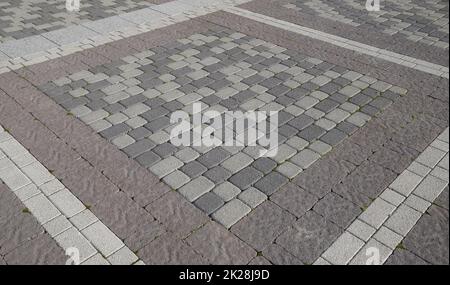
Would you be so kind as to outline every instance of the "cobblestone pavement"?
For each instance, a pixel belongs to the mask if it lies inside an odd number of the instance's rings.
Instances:
[[[316,58],[311,58],[290,50],[229,30],[194,35],[108,64],[60,78],[39,88],[71,113],[137,161],[208,214],[229,228],[303,170],[330,150],[401,96],[407,94],[406,90]],[[171,130],[175,124],[170,124],[170,114],[176,110],[182,109],[192,113],[192,105],[199,101],[204,109],[222,111],[248,111],[252,110],[279,111],[279,153],[273,158],[261,157],[258,147],[174,147],[169,140]],[[244,143],[246,132],[234,135]]]
[[[120,14],[125,12],[129,12],[145,8],[155,3],[158,4],[168,1],[154,0],[126,0],[122,1],[112,0],[88,1],[80,1],[80,7],[79,11],[66,11],[66,1],[60,0],[20,0],[16,1],[2,0],[0,3],[1,10],[0,15],[0,42],[5,42],[14,39],[19,39],[59,29],[70,25],[83,23],[98,20]]]
[[[448,3],[445,1],[395,1],[391,0],[381,1],[381,11],[375,13],[367,11],[360,1],[349,0],[343,1],[328,1],[315,0],[311,1],[293,1],[283,6],[287,8],[301,11],[306,13],[341,22],[352,26],[379,30],[389,36],[399,35],[403,37],[407,40],[414,42],[420,42],[429,45],[433,45],[444,49],[448,49],[448,36],[449,32],[448,27]]]
[[[76,15],[65,12],[63,3],[35,1],[1,2],[0,86],[0,183],[0,264],[65,264],[68,259],[64,251],[76,247],[84,264],[448,264],[448,3],[441,1],[382,1],[382,12],[368,12],[358,1],[274,1],[270,0],[188,1],[101,1],[84,6]],[[193,104],[224,114],[228,111],[278,111],[278,125],[268,125],[269,130],[278,130],[278,153],[273,157],[263,157],[257,146],[174,146],[169,135],[176,125],[169,120],[175,111],[183,110],[194,117]],[[235,139],[245,143],[246,130],[232,134]],[[217,128],[222,131],[233,129],[228,125]],[[195,130],[186,130],[192,137]]]

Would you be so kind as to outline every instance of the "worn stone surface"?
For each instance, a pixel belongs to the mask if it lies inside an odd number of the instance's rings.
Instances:
[[[342,232],[339,227],[328,221],[311,210],[302,217],[287,231],[277,238],[276,243],[298,258],[303,262],[307,264],[312,264],[332,243]]]
[[[392,65],[389,69],[383,62],[363,56],[349,57],[346,51],[300,37],[239,17],[220,12],[203,18],[222,25],[191,21],[153,33],[131,38],[75,55],[25,68],[17,72],[20,76],[8,74],[0,76],[0,125],[4,125],[87,206],[144,261],[150,264],[202,264],[206,263],[267,264],[312,264],[357,214],[371,203],[448,124],[448,107],[439,100],[448,100],[448,82]],[[280,110],[280,152],[276,157],[261,159],[253,148],[178,148],[170,145],[167,135],[170,129],[168,121],[171,112],[184,108],[197,101],[208,107],[246,110],[257,108]],[[396,250],[387,263],[448,263],[448,249],[423,240],[426,223],[433,227],[431,238],[448,243],[448,230],[442,221],[448,219],[448,193],[448,187],[437,200],[427,223],[420,220],[405,241],[407,251]],[[15,215],[10,206],[16,203],[8,197],[0,197],[0,222],[7,229],[25,228],[18,233],[0,235],[0,264],[7,260],[5,253],[24,262],[46,263],[22,255],[20,248],[35,250],[27,238],[38,241],[42,231],[38,224],[14,217],[11,222],[2,221],[1,217]],[[208,218],[202,211],[209,215],[221,209],[222,200],[234,200],[245,206],[244,218],[228,231]],[[178,189],[200,176],[211,182],[191,204],[171,189]],[[168,158],[177,163],[157,164]],[[219,185],[231,185],[235,187],[217,190]],[[230,246],[221,249],[217,245],[224,241]],[[44,256],[54,255],[49,242],[48,251]],[[423,43],[418,45],[416,54],[423,50]],[[156,164],[165,167],[156,170],[150,167]],[[162,183],[152,172],[159,176],[164,175]],[[39,87],[40,91],[31,86],[26,80]],[[439,51],[434,58],[442,57]]]
[[[186,241],[192,248],[204,257],[212,264],[221,264],[225,265],[234,264],[247,264],[250,260],[256,256],[256,251],[237,238],[218,224],[213,222],[210,222],[187,238]]]
[[[277,206],[271,202],[265,202],[237,224],[231,228],[231,232],[251,246],[257,251],[261,251],[271,243],[296,220],[294,216]],[[262,232],[266,233],[264,235],[258,234]]]

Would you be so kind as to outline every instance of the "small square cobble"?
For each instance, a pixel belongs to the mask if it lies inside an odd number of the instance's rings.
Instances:
[[[229,181],[241,189],[246,189],[251,186],[257,181],[264,176],[263,175],[263,174],[254,168],[252,167],[247,167],[231,177]]]
[[[224,205],[224,201],[216,194],[212,192],[208,192],[195,201],[195,205],[207,214],[209,215],[213,213],[217,210]]]

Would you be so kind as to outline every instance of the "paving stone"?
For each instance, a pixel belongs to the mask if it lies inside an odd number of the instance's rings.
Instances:
[[[185,163],[186,163],[190,162],[194,160],[199,156],[198,152],[197,152],[191,148],[184,148],[175,154],[176,157]]]
[[[215,148],[198,158],[197,161],[204,165],[205,167],[210,168],[214,167],[218,165],[224,161],[229,157],[230,157],[230,153],[226,151],[221,148]]]
[[[388,202],[393,205],[398,207],[405,199],[405,197],[390,189],[386,189],[380,196],[380,198]]]
[[[255,187],[267,195],[271,195],[277,191],[281,186],[288,182],[288,179],[284,176],[280,174],[277,172],[271,172],[271,173],[265,176],[261,179],[255,184]]]
[[[352,259],[364,245],[364,242],[347,232],[344,232],[333,244],[332,246],[325,251],[322,257],[328,261],[332,264],[337,265],[345,265],[349,263]]]
[[[138,257],[129,249],[126,247],[124,247],[119,250],[110,256],[108,257],[108,261],[113,265],[130,265],[138,261]]]
[[[224,182],[226,180],[231,177],[232,174],[227,170],[224,168],[220,166],[217,166],[211,169],[210,169],[203,174],[206,177],[210,180],[217,184]]]
[[[431,206],[431,203],[415,195],[411,195],[405,200],[405,204],[413,209],[422,213],[425,213],[427,209]]]
[[[272,264],[277,265],[304,265],[304,263],[277,244],[272,244],[266,248],[263,252],[264,257],[266,257]]]
[[[41,194],[24,201],[24,205],[28,208],[35,218],[42,224],[44,224],[49,221],[53,219],[61,214],[58,210],[44,195]]]
[[[392,205],[380,199],[376,199],[358,218],[365,222],[371,226],[375,228],[379,228],[382,225],[395,209],[396,208]]]
[[[35,184],[29,184],[21,188],[14,192],[17,197],[20,201],[24,201],[28,199],[41,193]]]
[[[428,263],[416,255],[412,253],[409,251],[402,249],[396,249],[393,254],[389,257],[385,263],[387,265],[427,265],[430,263]]]
[[[336,123],[340,123],[341,122],[350,116],[350,115],[351,114],[346,111],[339,109],[335,109],[326,115],[325,117]]]
[[[401,205],[392,215],[386,222],[385,226],[397,233],[404,236],[409,232],[419,219],[421,215],[420,213],[405,205]]]
[[[48,234],[53,238],[58,235],[70,228],[72,227],[72,224],[62,215],[59,216],[43,225]]]
[[[256,256],[256,252],[250,247],[227,231],[220,225],[214,222],[210,222],[190,236],[186,241],[191,246],[204,257],[207,258],[209,263],[214,264],[229,264],[242,265],[247,263]],[[205,243],[206,243],[212,246],[205,247]],[[226,251],[220,250],[227,247]]]
[[[327,219],[335,223],[343,228],[347,228],[354,219],[361,213],[361,209],[354,204],[333,193],[329,193],[314,206],[313,210],[315,211]]]
[[[308,167],[321,157],[316,153],[308,149],[306,149],[301,151],[296,155],[290,159],[291,162],[299,166],[304,169],[308,168]]]
[[[309,211],[298,220],[291,229],[288,230],[277,238],[276,243],[280,245],[293,255],[300,259],[303,262],[307,264],[313,264],[314,262],[332,243],[341,233],[338,227],[322,218],[321,216],[311,211]]]
[[[257,181],[264,176],[263,175],[263,174],[254,168],[252,167],[247,167],[232,176],[229,181],[241,189],[246,189],[251,186]]]
[[[224,201],[216,194],[212,192],[208,192],[195,201],[195,205],[201,209],[204,212],[209,215],[213,213],[224,205]]]
[[[349,232],[356,237],[366,242],[371,238],[376,231],[376,229],[372,227],[358,219],[356,219],[347,229],[348,233]]]
[[[220,196],[223,200],[227,202],[231,200],[237,196],[241,191],[239,188],[228,182],[225,182],[215,187],[213,191],[215,193]]]
[[[179,193],[183,195],[188,201],[192,202],[194,201],[207,192],[208,192],[214,188],[215,184],[206,178],[201,176],[193,180],[179,189]]]
[[[270,200],[275,203],[282,208],[288,211],[298,217],[302,216],[307,212],[317,203],[318,199],[313,195],[305,191],[299,187],[291,183],[289,183],[284,186],[277,192],[271,196]]]
[[[196,207],[190,203],[182,196],[174,191],[169,191],[162,197],[146,207],[146,210],[160,222],[164,225],[167,230],[175,234],[175,235],[185,237],[190,234],[193,230],[197,229],[208,221],[208,217],[204,214]]]
[[[136,142],[128,146],[123,149],[124,152],[131,157],[136,157],[150,150],[155,147],[155,144],[151,141],[147,139],[143,139]]]
[[[314,121],[311,117],[302,114],[289,122],[288,124],[295,128],[299,130],[303,130],[315,122]]]
[[[85,207],[71,192],[66,189],[64,189],[50,196],[49,197],[50,201],[68,218],[70,218],[79,213],[85,209]]]
[[[102,135],[102,136],[110,140],[111,140],[127,132],[131,129],[128,125],[122,123],[120,124],[114,125],[111,127],[99,133]]]
[[[309,142],[297,136],[293,136],[295,137],[290,138],[286,143],[290,146],[294,148],[299,151],[304,149],[304,148],[308,146]]]
[[[255,188],[252,187],[242,192],[238,197],[238,198],[253,209],[260,205],[262,203],[267,199],[266,195]]]
[[[82,234],[73,228],[72,228],[55,237],[55,239],[59,245],[65,249],[70,247],[74,247],[78,249],[80,254],[80,263],[82,263],[97,253],[97,251]]]
[[[423,215],[402,242],[403,246],[420,258],[432,264],[444,264],[448,263],[449,255],[449,250],[447,245],[448,235],[448,211],[436,206],[433,206],[428,210],[427,215]]]
[[[53,175],[51,175],[49,171],[41,164],[39,162],[35,162],[22,168],[23,173],[27,175],[37,186],[40,186],[47,182],[48,182],[54,179]]]
[[[108,256],[115,252],[123,246],[123,242],[101,222],[97,222],[84,229],[82,232],[87,238],[104,256]]]
[[[163,159],[173,155],[178,149],[176,147],[169,143],[164,143],[158,145],[151,150],[155,153]]]
[[[446,154],[442,151],[438,149],[431,147],[425,150],[422,154],[420,154],[416,161],[428,167],[433,168],[434,168],[445,155]]]
[[[227,228],[229,228],[232,226],[243,217],[248,214],[252,209],[246,205],[241,201],[235,198],[226,204],[212,215],[214,219]]]
[[[253,159],[249,156],[245,154],[241,153],[237,153],[222,163],[221,166],[233,173],[235,173],[249,165],[253,162]]]
[[[201,175],[208,170],[207,169],[207,168],[198,162],[196,161],[192,161],[183,166],[180,170],[191,178],[195,178]]]
[[[350,264],[353,265],[371,265],[382,264],[385,262],[392,252],[392,250],[388,248],[374,239],[371,239],[360,251],[353,259]],[[369,258],[372,255],[368,254],[374,249],[377,249],[377,251],[379,255],[379,260],[375,261],[374,261]]]
[[[167,234],[157,238],[149,244],[142,248],[139,252],[142,259],[146,265],[178,265],[185,264],[183,265],[193,264],[200,265],[205,264],[205,260],[190,247],[186,243]]]
[[[289,162],[285,162],[275,169],[284,176],[288,178],[288,179],[292,179],[302,172],[302,168],[294,164]]]
[[[300,132],[298,136],[310,142],[315,140],[319,138],[325,134],[326,132],[325,130],[320,127],[316,125],[311,125]]]
[[[136,159],[140,164],[147,167],[151,167],[161,160],[161,158],[157,155],[154,153],[150,151],[148,151],[138,156]]]
[[[90,210],[86,209],[71,218],[70,217],[70,221],[78,230],[82,230],[92,224],[99,220],[98,219]]]
[[[342,105],[348,97],[337,94],[342,85],[353,84],[343,89],[349,92],[375,82],[361,75],[319,60],[303,56],[294,51],[289,51],[266,42],[243,36],[237,40],[230,36],[231,30],[217,31],[210,31],[211,38],[208,42],[203,34],[196,34],[188,38],[166,44],[162,47],[152,48],[148,56],[128,56],[112,64],[103,65],[88,71],[85,82],[83,73],[72,75],[74,82],[60,79],[63,89],[54,92],[75,93],[83,89],[93,91],[83,96],[90,100],[86,105],[100,108],[107,113],[94,111],[85,121],[97,123],[96,130],[102,130],[102,135],[119,145],[129,155],[173,187],[181,187],[189,178],[197,178],[201,175],[215,186],[219,184],[235,187],[221,194],[227,202],[236,197],[243,189],[238,189],[230,183],[221,183],[232,175],[238,175],[240,171],[253,168],[265,174],[270,178],[279,177],[283,182],[295,177],[298,173],[329,151],[329,147],[315,139],[325,134],[326,144],[333,146],[355,131],[358,127],[344,121],[346,119],[360,126],[371,117],[361,113],[349,118],[350,114],[357,111],[358,106]],[[263,109],[280,110],[280,143],[279,152],[275,159],[279,166],[270,158],[264,159],[257,155],[257,148],[212,148],[202,147],[178,149],[170,144],[168,113],[181,109],[189,110],[188,105],[201,100],[204,106],[221,110],[256,105]],[[230,181],[244,188],[252,185],[248,175],[239,179],[231,177]],[[388,97],[373,104],[382,108]],[[113,126],[104,124],[106,116],[114,122]],[[105,106],[95,101],[100,99],[110,105]],[[317,124],[320,119],[328,124]],[[352,153],[347,158],[356,159]],[[102,88],[108,95],[99,90],[94,88]],[[338,131],[333,129],[339,122]],[[98,87],[92,85],[103,81]],[[138,144],[141,140],[149,143]],[[385,88],[379,84],[375,88]],[[305,149],[311,141],[310,149]],[[366,92],[364,96],[373,97]],[[303,151],[295,156],[296,151]]]
[[[414,191],[413,193],[418,196],[430,202],[433,202],[440,194],[448,184],[448,183],[435,177],[431,176],[427,176],[417,187]]]
[[[335,146],[344,140],[347,136],[344,132],[341,131],[336,129],[333,129],[331,130],[322,136],[321,135],[320,140],[331,146]]]
[[[9,250],[5,256],[1,258],[0,264],[5,265],[33,265],[37,264],[46,265],[64,265],[67,259],[62,248],[46,233],[42,233],[31,238],[25,241],[18,246]]]
[[[252,166],[259,171],[265,174],[267,174],[273,170],[277,165],[277,163],[271,159],[266,157],[261,157],[263,158],[259,158],[253,162]]]
[[[265,202],[258,207],[247,216],[230,229],[239,238],[251,246],[257,251],[262,251],[273,242],[276,238],[278,236],[288,228],[295,220],[294,216],[283,210],[271,202]],[[260,235],[261,231],[265,233],[264,235]]]
[[[190,178],[182,172],[180,171],[175,171],[170,174],[164,177],[163,180],[163,181],[173,189],[178,189],[190,181]]]
[[[183,164],[181,161],[174,157],[169,157],[165,159],[164,159],[150,167],[150,170],[155,174],[160,177],[163,177],[171,173],[179,168],[183,166]]]
[[[400,244],[403,239],[403,237],[396,233],[385,227],[381,227],[374,236],[374,239],[380,242],[386,246],[393,250]]]

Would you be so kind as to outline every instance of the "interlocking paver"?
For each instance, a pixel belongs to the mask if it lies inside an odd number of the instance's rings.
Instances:
[[[327,219],[335,223],[343,228],[347,228],[348,225],[361,213],[361,209],[354,204],[333,193],[327,195],[314,206],[313,210],[320,214]]]
[[[193,180],[179,189],[179,192],[191,202],[194,201],[200,197],[207,192],[214,188],[214,183],[209,180],[206,178],[201,176]]]
[[[331,247],[327,249],[323,255],[325,259],[335,265],[343,265],[348,264],[357,253],[362,246],[363,248],[364,242],[347,232],[346,232],[336,240]]]
[[[229,228],[233,225],[243,217],[250,212],[251,208],[246,205],[241,201],[237,199],[234,199],[227,203],[212,215],[213,218],[227,228]]]
[[[221,24],[220,28],[204,29],[178,41],[171,40],[142,54],[135,54],[124,57],[119,61],[71,74],[41,89],[53,99],[74,116],[80,118],[102,136],[114,144],[129,157],[136,160],[159,178],[173,190],[170,195],[184,195],[192,204],[176,199],[167,207],[176,213],[176,219],[165,213],[166,200],[162,199],[146,208],[171,232],[182,233],[183,238],[203,227],[209,217],[203,216],[194,222],[177,207],[197,210],[194,205],[221,223],[263,255],[256,258],[254,251],[242,257],[245,263],[269,261],[274,264],[293,263],[328,263],[328,259],[317,259],[370,201],[378,196],[388,180],[393,180],[417,153],[402,153],[394,146],[373,142],[367,147],[365,140],[346,145],[346,139],[360,129],[372,124],[372,120],[386,125],[390,136],[397,135],[390,128],[392,114],[404,108],[395,103],[406,90],[364,75],[365,68],[351,64],[336,66],[337,57],[329,63],[327,58],[311,58],[294,49],[287,49],[245,34],[236,34]],[[280,111],[278,154],[272,158],[261,158],[255,147],[174,147],[170,141],[170,114],[177,110],[188,110],[191,104],[197,101],[212,109],[251,110],[257,108]],[[200,252],[207,260],[219,260],[215,252],[188,239],[183,241],[154,236],[145,242],[136,242],[139,238],[129,239],[142,250],[143,259],[149,263],[167,263],[190,260],[201,264]],[[403,184],[381,195],[383,205],[375,203],[374,210],[369,207],[347,230],[358,239],[374,243],[370,238],[371,226],[388,219],[390,206],[400,204]],[[297,186],[288,182],[302,172],[311,175],[307,170],[329,159],[342,161],[337,165],[340,175],[335,175],[332,167],[314,168],[323,183],[317,181],[315,187],[310,187],[311,182]],[[136,262],[136,256],[125,250],[118,250],[114,255],[130,264]],[[419,211],[429,205],[409,198],[410,207]],[[427,97],[418,103],[416,109],[428,106],[427,115],[433,113]],[[105,261],[97,254],[92,254],[86,263]],[[66,190],[48,188],[49,195],[62,195]],[[81,223],[84,229],[98,222],[87,219]],[[382,146],[391,150],[383,152],[367,148]],[[390,240],[379,234],[377,241],[384,244]],[[158,261],[152,250],[163,248]],[[431,154],[422,163],[435,164]],[[367,139],[383,135],[376,130]],[[132,168],[126,177],[138,177]],[[427,193],[427,199],[434,199],[437,193]],[[419,174],[423,169],[416,167],[411,173]],[[22,197],[34,196],[33,192],[24,192]],[[303,232],[304,228],[314,228],[313,233]],[[434,175],[443,178],[443,174],[434,169]],[[408,157],[396,163],[394,157]],[[209,234],[227,230],[207,230]],[[99,25],[95,29],[109,29],[104,25]],[[181,253],[174,260],[174,250]],[[159,186],[148,186],[150,192]],[[299,220],[293,228],[294,216]],[[442,146],[434,145],[436,149],[443,151]],[[114,183],[120,182],[120,178],[113,178]],[[394,156],[389,160],[384,159],[390,154]],[[352,262],[360,262],[359,255]],[[113,27],[121,21],[113,21]],[[81,212],[73,218],[82,217]],[[262,238],[260,232],[268,233]],[[351,258],[344,258],[346,264]]]

